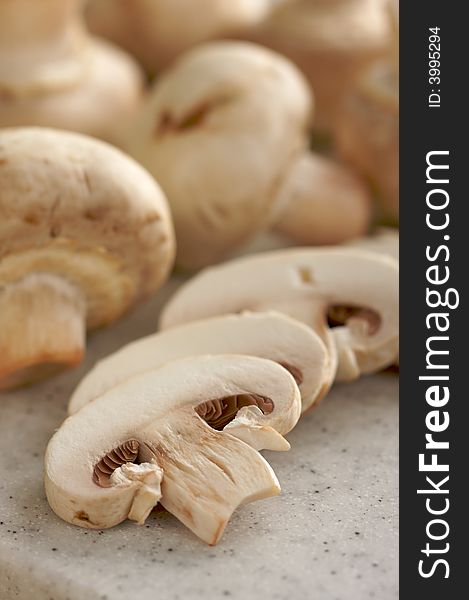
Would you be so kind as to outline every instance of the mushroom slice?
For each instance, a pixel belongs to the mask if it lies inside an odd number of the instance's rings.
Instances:
[[[0,131],[0,389],[28,382],[48,372],[49,366],[77,364],[83,356],[86,330],[110,323],[120,317],[139,300],[153,292],[166,280],[174,259],[174,234],[165,196],[150,175],[134,161],[108,144],[77,134],[38,128],[13,128]]]
[[[109,389],[136,374],[159,367],[165,363],[176,359],[204,354],[235,353],[269,358],[285,367],[294,377],[300,389],[303,411],[309,408],[323,396],[329,388],[334,376],[328,351],[319,336],[308,327],[297,321],[279,313],[248,313],[220,316],[182,325],[169,330],[148,336],[125,346],[113,354],[98,362],[79,384],[69,401],[69,415],[74,413]]]
[[[204,270],[179,289],[163,310],[160,323],[162,329],[213,315],[248,310],[259,311],[270,309],[283,312],[311,326],[323,339],[337,365],[336,379],[351,380],[363,373],[371,373],[388,366],[396,360],[398,343],[398,264],[392,258],[354,249],[299,249],[295,248],[246,257]]]
[[[158,501],[203,540],[216,545],[234,509],[241,504],[278,494],[281,488],[270,466],[256,450],[262,446],[264,432],[272,430],[279,437],[291,430],[300,416],[301,404],[300,393],[293,377],[283,368],[270,360],[238,355],[218,355],[193,357],[169,363],[159,369],[136,376],[109,391],[66,420],[48,443],[45,460],[45,484],[48,501],[55,513],[68,522],[90,528],[109,528],[129,518],[142,524]]]

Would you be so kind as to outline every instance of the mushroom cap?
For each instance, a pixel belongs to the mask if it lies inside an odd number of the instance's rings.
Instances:
[[[399,233],[398,229],[387,227],[380,227],[370,235],[348,242],[347,245],[369,251],[387,255],[399,260]]]
[[[270,309],[285,313],[311,326],[323,339],[331,351],[336,353],[338,364],[337,379],[354,379],[362,373],[374,372],[392,364],[398,354],[398,264],[392,258],[354,249],[330,248],[320,249],[294,248],[244,257],[218,266],[205,269],[182,286],[163,309],[160,320],[160,329],[166,329],[179,324],[215,315],[238,312],[243,310],[260,311]],[[343,307],[356,309],[345,317],[345,325],[329,329],[327,320],[330,307]]]
[[[318,154],[310,152],[302,155],[298,158],[279,193],[279,212],[273,229],[300,244],[311,245],[333,245],[364,235],[368,229],[371,219],[371,194],[359,176],[348,167]]]
[[[376,189],[381,208],[385,216],[395,221],[399,218],[399,103],[398,72],[393,61],[377,61],[360,75],[344,100],[343,110],[336,124],[337,149],[341,157],[369,179]]]
[[[0,5],[0,127],[29,126],[44,126],[78,131],[116,142],[125,123],[141,102],[143,89],[143,74],[137,63],[127,54],[111,45],[89,37],[83,26],[80,12],[81,0],[43,0],[39,3],[28,0],[1,0]]]
[[[149,72],[154,72],[164,67],[178,55],[195,45],[216,37],[221,37],[233,30],[251,25],[261,20],[267,13],[271,5],[271,0],[183,0],[99,0],[92,0],[88,6],[86,15],[89,27],[95,34],[108,38],[124,47],[135,55]],[[187,18],[195,9],[197,13],[197,18]]]
[[[246,313],[216,317],[190,323],[142,338],[129,344],[97,363],[76,388],[70,400],[68,410],[71,415],[103,393],[134,375],[159,367],[165,363],[185,357],[207,354],[242,354],[268,358],[291,369],[292,374],[299,372],[297,380],[302,398],[302,411],[306,410],[324,394],[332,382],[329,366],[329,355],[323,342],[310,328],[280,313],[270,312],[266,313]]]
[[[291,59],[305,74],[313,87],[317,109],[313,127],[321,129],[331,129],[340,111],[340,103],[344,93],[348,89],[356,75],[372,61],[386,53],[390,34],[389,20],[383,2],[375,0],[335,1],[327,0],[321,1],[301,0],[296,2],[288,3],[259,24],[241,35],[275,50]]]
[[[294,427],[300,415],[301,404],[299,390],[292,376],[283,368],[271,361],[259,358],[231,355],[218,355],[192,358],[171,362],[157,370],[134,377],[112,389],[65,420],[48,444],[45,459],[45,484],[48,501],[55,513],[68,522],[91,528],[112,527],[130,516],[142,524],[151,509],[161,497],[161,503],[208,543],[216,543],[234,509],[241,503],[279,493],[278,483],[269,465],[252,447],[235,436],[236,431],[230,428],[230,433],[213,429],[195,409],[207,401],[251,393],[259,394],[272,402],[270,414],[265,414],[255,406],[243,406],[230,424],[251,417],[251,428],[275,430],[284,434]],[[127,476],[128,464],[116,469],[110,478],[110,485],[102,488],[93,478],[100,460],[129,441],[139,444],[137,470],[142,471]],[[153,483],[146,484],[146,475],[152,470]]]
[[[185,268],[195,268],[221,260],[269,222],[272,208],[276,201],[278,188],[293,159],[305,144],[305,129],[311,112],[311,98],[306,82],[290,61],[266,49],[244,42],[216,42],[197,47],[183,56],[157,82],[142,112],[129,132],[127,148],[157,179],[168,197],[174,219],[178,243],[178,263]]]
[[[77,131],[84,134],[96,136],[109,141],[118,142],[125,124],[135,113],[142,101],[143,83],[142,73],[136,63],[122,51],[103,41],[93,40],[80,50],[80,59],[75,57],[65,65],[53,65],[46,70],[43,64],[38,66],[39,78],[45,70],[48,77],[41,79],[33,80],[30,71],[26,71],[21,83],[22,89],[18,93],[0,80],[0,127],[40,126]]]
[[[174,235],[164,195],[154,180],[141,166],[118,150],[102,142],[78,134],[38,128],[15,128],[0,130],[0,287],[20,280],[33,272],[46,273],[62,277],[83,292],[86,302],[88,328],[111,322],[124,313],[134,301],[146,296],[159,287],[168,275],[174,258]]]

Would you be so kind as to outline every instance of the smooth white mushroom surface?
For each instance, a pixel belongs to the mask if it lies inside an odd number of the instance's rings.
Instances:
[[[368,251],[375,252],[381,254],[387,255],[399,260],[399,231],[400,230],[388,227],[380,227],[370,235],[350,241],[347,245],[362,249]]]
[[[129,130],[126,149],[153,174],[167,195],[175,223],[178,245],[177,263],[185,269],[194,269],[220,261],[232,253],[257,232],[270,224],[279,189],[297,155],[305,149],[307,127],[311,116],[312,98],[305,80],[293,64],[274,52],[249,43],[224,41],[202,45],[183,55],[156,83],[143,109]]]
[[[274,224],[274,230],[299,244],[310,245],[335,245],[365,235],[370,225],[372,214],[372,200],[371,193],[363,180],[349,167],[331,159],[312,152],[306,152],[299,156],[293,165],[279,192],[277,215]]]
[[[175,293],[163,310],[160,321],[162,329],[210,316],[249,310],[254,311],[277,310],[299,320],[312,327],[323,339],[337,365],[336,379],[351,380],[363,373],[372,373],[393,364],[398,354],[398,284],[399,274],[398,263],[392,258],[357,249],[333,248],[316,249],[306,248],[294,248],[244,257],[216,267],[207,268],[190,280]]]
[[[270,466],[256,450],[264,448],[285,450],[290,446],[282,436],[295,426],[301,411],[300,393],[294,379],[287,370],[270,360],[236,355],[194,357],[169,363],[159,369],[136,376],[112,389],[68,418],[50,440],[45,457],[45,487],[49,504],[56,514],[68,522],[88,528],[105,528],[114,526],[128,518],[142,524],[158,501],[206,543],[213,544],[218,542],[233,511],[241,504],[278,494],[280,486]]]
[[[209,318],[180,326],[136,340],[98,362],[79,384],[69,402],[69,415],[74,413],[103,393],[132,376],[176,359],[204,354],[221,354],[232,353],[256,356],[270,359],[282,365],[292,374],[300,389],[302,400],[302,411],[306,410],[321,399],[332,383],[331,361],[324,343],[312,329],[293,319],[279,313],[269,312],[265,313],[246,313]]]
[[[169,275],[174,260],[175,242],[171,219],[164,194],[151,176],[131,158],[108,144],[79,134],[39,128],[0,129],[0,357],[0,388],[25,383],[46,372],[50,365],[73,365],[80,361],[84,352],[86,330],[110,323],[121,316],[137,302],[159,288]]]
[[[246,27],[258,22],[267,14],[271,7],[272,0],[92,0],[88,3],[86,16],[89,27],[96,34],[107,38],[124,47],[136,57],[150,73],[158,72],[172,62],[178,55],[196,45],[214,38],[226,37],[233,30]]]
[[[81,15],[81,0],[0,0],[0,127],[25,126],[44,126],[71,130],[99,137],[114,142],[120,138],[120,130],[141,103],[143,89],[143,76],[140,68],[134,60],[123,51],[106,42],[91,38],[84,28]]]
[[[240,31],[240,36],[264,45],[284,55],[293,61],[308,78],[314,91],[316,102],[316,116],[313,124],[316,129],[331,133],[335,128],[335,122],[341,111],[341,102],[358,73],[377,58],[386,54],[390,36],[390,26],[384,0],[298,0],[286,4],[268,18],[246,31]]]

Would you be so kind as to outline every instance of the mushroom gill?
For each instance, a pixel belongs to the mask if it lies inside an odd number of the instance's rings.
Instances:
[[[331,328],[345,325],[350,321],[355,320],[359,320],[365,324],[367,328],[367,334],[371,336],[375,334],[379,329],[381,325],[381,320],[380,316],[376,311],[363,307],[348,305],[333,305],[328,308],[327,314],[328,324]]]
[[[95,466],[93,472],[93,480],[99,487],[110,487],[111,485],[110,478],[113,472],[124,464],[129,462],[132,463],[136,461],[140,445],[138,441],[134,439],[129,439],[106,454]]]
[[[245,406],[256,406],[265,414],[270,414],[274,408],[274,402],[269,398],[255,394],[240,394],[232,396],[206,401],[196,406],[195,410],[200,417],[206,421],[209,426],[216,430],[221,431],[227,424],[233,420],[239,409]]]

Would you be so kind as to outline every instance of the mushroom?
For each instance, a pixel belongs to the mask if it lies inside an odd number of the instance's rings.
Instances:
[[[354,249],[302,249],[294,248],[244,257],[219,266],[206,269],[182,286],[164,307],[160,320],[161,329],[166,329],[179,324],[215,315],[250,310],[254,311],[277,310],[299,320],[312,327],[324,341],[337,368],[336,380],[351,380],[363,373],[372,373],[393,363],[398,353],[398,264],[392,258]]]
[[[137,301],[155,291],[167,279],[174,257],[174,235],[165,198],[157,184],[143,168],[121,152],[105,143],[78,134],[38,128],[0,129],[0,389],[29,382],[46,373],[52,365],[76,365],[84,354],[85,330],[110,323],[121,316]]]
[[[145,337],[129,344],[99,362],[84,378],[73,393],[69,403],[69,414],[75,413],[86,404],[129,377],[160,366],[175,359],[204,354],[242,354],[268,358],[282,365],[292,374],[300,389],[302,400],[302,411],[307,410],[327,392],[333,380],[329,355],[322,340],[308,327],[280,313],[246,313],[216,317],[190,323]]]
[[[140,104],[143,87],[143,77],[139,66],[122,51],[106,43],[89,37],[83,26],[80,14],[82,0],[0,0],[0,127],[39,125],[63,129],[68,129],[114,141],[120,137],[120,128]]]
[[[59,517],[73,524],[98,529],[111,527],[128,518],[143,524],[153,507],[159,502],[200,538],[210,545],[218,542],[233,511],[241,504],[279,494],[280,486],[270,466],[256,450],[263,448],[275,448],[288,449],[289,445],[282,436],[294,427],[300,415],[301,405],[300,394],[294,379],[284,368],[269,360],[238,355],[219,355],[194,357],[169,363],[156,370],[136,376],[110,390],[68,418],[50,440],[45,457],[45,489],[50,506]]]
[[[380,227],[371,235],[348,242],[347,245],[378,253],[387,255],[399,260],[399,233],[397,229],[386,227]]]
[[[330,159],[311,152],[302,154],[293,166],[279,193],[279,208],[274,226],[274,230],[299,244],[312,245],[333,245],[364,235],[368,229],[372,214],[370,193],[360,178],[349,168]]]
[[[144,108],[129,131],[126,149],[154,175],[167,195],[174,219],[178,244],[177,262],[182,268],[193,269],[222,260],[262,227],[267,227],[277,196],[278,189],[297,154],[305,148],[305,130],[311,112],[311,98],[307,85],[298,71],[290,62],[266,49],[242,42],[218,42],[201,46],[184,55],[157,83]]]
[[[399,90],[398,57],[398,14],[394,11],[393,22],[394,37],[389,57],[375,62],[360,74],[344,100],[342,113],[336,124],[337,149],[341,157],[369,179],[376,190],[383,217],[393,223],[397,222],[399,213]]]
[[[269,47],[288,57],[299,66],[308,78],[314,91],[316,103],[316,116],[314,125],[317,130],[329,133],[334,130],[334,125],[341,109],[341,101],[357,74],[378,57],[385,54],[389,38],[389,26],[382,0],[300,0],[280,8],[272,16],[246,32],[240,32],[240,36]]]
[[[260,21],[267,14],[272,0],[91,0],[87,10],[87,21],[91,31],[115,42],[125,48],[138,58],[148,72],[155,73],[168,65],[177,56],[195,45],[217,37],[225,37],[232,30],[249,26]],[[191,13],[197,16],[190,19]]]

